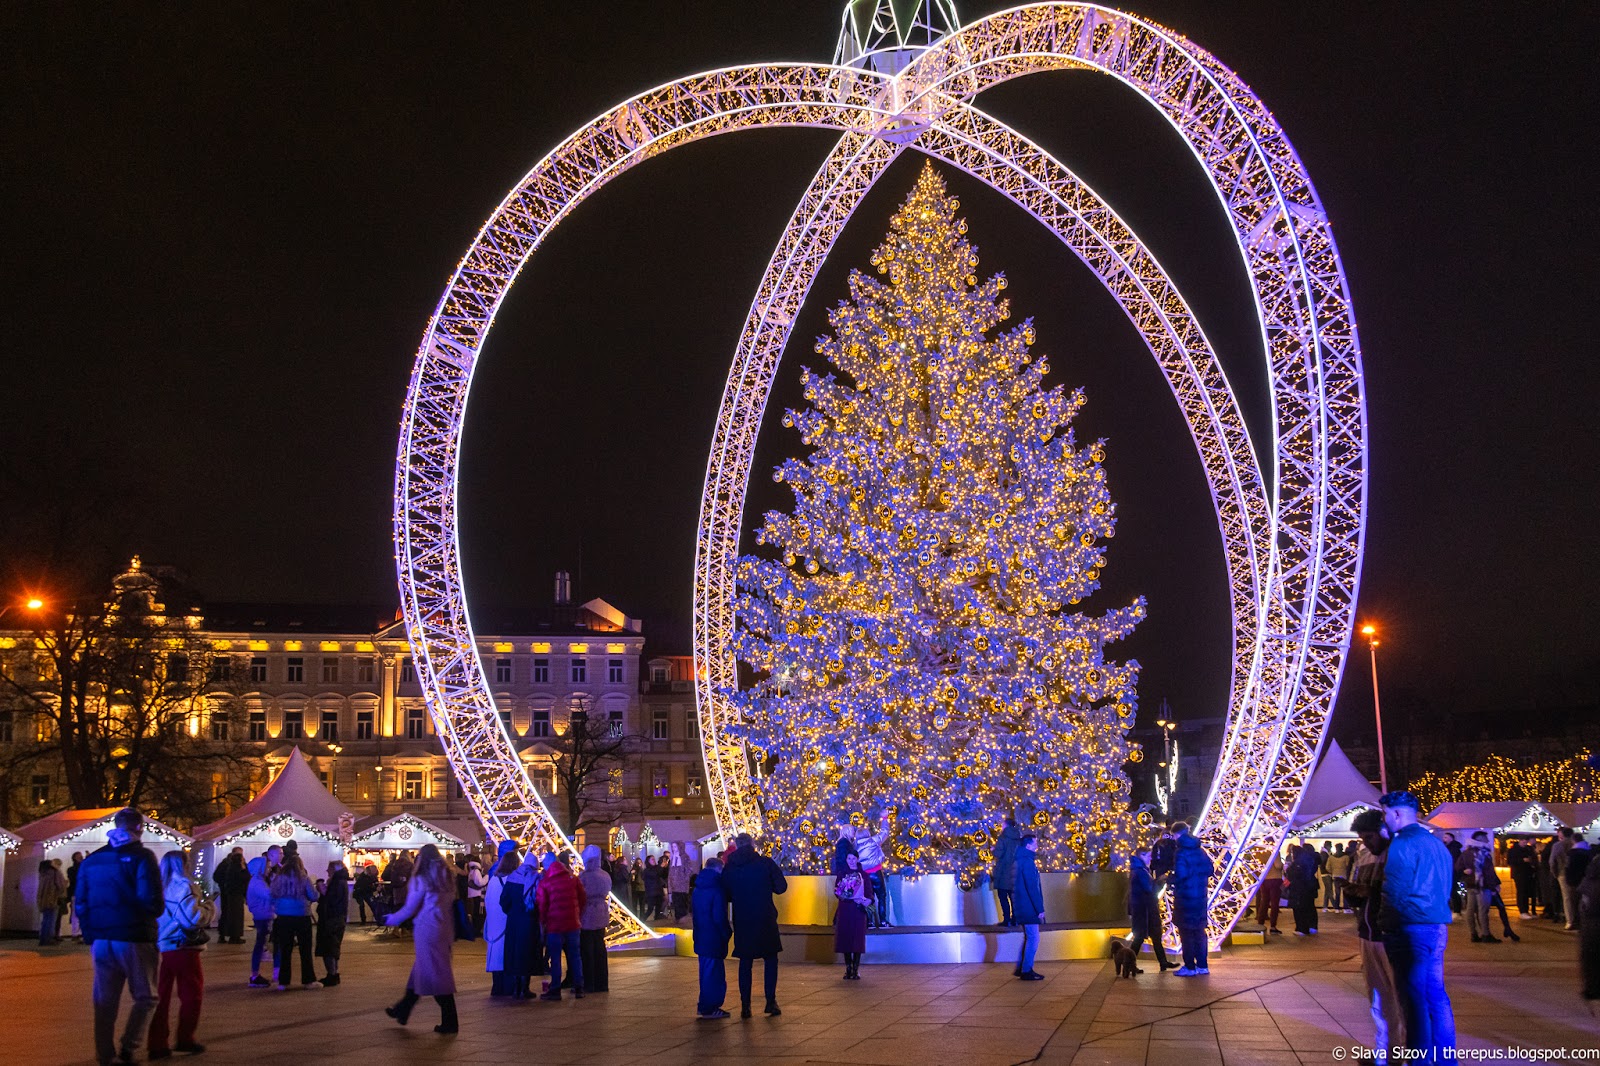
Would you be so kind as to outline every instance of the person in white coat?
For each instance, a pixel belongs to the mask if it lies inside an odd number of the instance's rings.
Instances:
[[[504,974],[507,916],[501,904],[502,891],[506,880],[518,867],[520,863],[516,842],[504,839],[498,846],[497,861],[488,879],[483,894],[484,914],[483,937],[486,948],[486,970],[491,976],[491,997],[512,996],[515,990],[512,982]]]
[[[406,1024],[417,1001],[422,995],[432,995],[441,1008],[441,1021],[434,1032],[451,1035],[459,1030],[451,955],[454,932],[453,907],[455,895],[455,877],[436,846],[429,843],[420,850],[408,883],[406,903],[401,909],[387,916],[386,924],[396,928],[408,920],[412,922],[415,958],[404,996],[385,1012],[402,1025]]]
[[[158,923],[158,945],[160,952],[157,1008],[148,1034],[148,1050],[151,1059],[169,1057],[174,1050],[188,1054],[197,1054],[205,1049],[195,1039],[201,1008],[204,982],[201,957],[206,937],[202,937],[215,916],[215,905],[188,875],[184,852],[174,851],[166,854],[160,863],[165,907]],[[175,986],[180,1005],[175,1040],[169,1044],[169,1014]]]

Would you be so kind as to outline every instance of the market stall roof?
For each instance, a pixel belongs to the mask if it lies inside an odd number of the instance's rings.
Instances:
[[[1296,832],[1315,823],[1324,822],[1356,807],[1379,807],[1380,792],[1353,764],[1336,741],[1330,739],[1322,758],[1305,788],[1290,831]]]
[[[0,827],[0,849],[7,851],[12,851],[19,847],[22,842],[21,838],[10,832]]]
[[[222,819],[196,828],[195,839],[212,840],[275,816],[292,813],[300,821],[336,832],[341,815],[349,813],[348,809],[324,787],[299,750],[295,748],[281,770],[264,789],[252,799]]]
[[[467,843],[462,838],[433,822],[428,821],[408,812],[403,812],[397,815],[369,815],[357,820],[354,833],[349,843],[351,849],[376,849],[388,847],[413,848],[432,843],[454,850],[464,849]],[[397,844],[382,843],[386,838],[403,840]],[[400,830],[410,830],[409,838]]]
[[[1542,803],[1526,800],[1479,802],[1450,802],[1441,804],[1428,814],[1426,820],[1437,830],[1455,832],[1478,829],[1498,831],[1522,822],[1527,831],[1538,832],[1540,826],[1547,823],[1563,824]]]
[[[121,807],[90,809],[71,809],[60,811],[20,827],[16,834],[22,843],[37,843],[42,848],[53,847],[72,838],[88,834],[107,827]],[[144,816],[145,832],[187,848],[193,842],[190,837],[150,817]]]
[[[1545,802],[1539,804],[1564,826],[1575,828],[1586,828],[1600,821],[1600,802],[1567,803]]]
[[[656,818],[639,821],[624,822],[622,827],[629,840],[637,842],[647,826],[662,843],[696,843],[718,831],[714,818],[702,817],[687,818]]]

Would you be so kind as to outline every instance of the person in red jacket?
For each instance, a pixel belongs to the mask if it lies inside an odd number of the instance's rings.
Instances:
[[[572,872],[569,865],[571,858],[566,852],[559,858],[552,852],[543,857],[544,872],[536,889],[537,909],[543,926],[550,971],[549,989],[539,998],[549,1001],[559,1001],[561,997],[562,973],[562,956],[564,952],[570,969],[575,998],[584,998],[580,946],[581,912],[587,900],[587,895],[580,881]]]

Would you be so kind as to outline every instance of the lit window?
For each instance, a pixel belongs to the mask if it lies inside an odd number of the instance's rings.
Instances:
[[[304,683],[304,657],[288,657],[286,664],[286,682],[292,684],[299,684]]]
[[[508,735],[514,735],[513,716],[513,711],[511,707],[502,707],[497,710],[504,729]]]
[[[33,806],[45,806],[49,803],[51,779],[48,775],[32,775],[31,782],[30,799]]]
[[[570,681],[573,683],[586,683],[587,679],[587,662],[585,658],[572,658],[570,665]]]
[[[657,708],[652,715],[652,740],[667,740],[670,736],[670,728],[669,713],[667,709]]]
[[[298,708],[285,708],[283,715],[283,723],[280,737],[284,739],[300,739],[304,737],[304,709]]]
[[[624,661],[621,659],[609,659],[607,667],[608,673],[607,679],[609,683],[622,683],[624,679]]]
[[[703,784],[700,771],[696,769],[693,769],[688,772],[686,789],[688,797],[700,797],[703,793]]]
[[[532,714],[529,735],[536,737],[549,737],[551,733],[551,715],[549,710],[534,710]]]
[[[609,735],[612,737],[622,737],[624,734],[624,714],[622,710],[611,710],[608,715],[609,727]]]
[[[536,790],[543,796],[551,796],[554,792],[554,776],[553,769],[548,766],[535,766],[529,770],[529,776]]]
[[[402,787],[401,800],[424,800],[424,782],[423,771],[417,770],[408,770],[403,772],[402,779]]]
[[[664,798],[669,795],[668,775],[665,767],[658,767],[652,770],[652,797]]]
[[[318,722],[319,737],[326,743],[336,743],[339,739],[339,722],[336,710],[324,709],[319,713]]]
[[[322,661],[321,676],[322,683],[333,684],[339,682],[339,660],[335,657],[324,657]]]
[[[501,684],[508,684],[512,682],[513,672],[511,658],[498,658],[495,662],[495,682]]]
[[[533,662],[533,677],[532,679],[534,683],[548,683],[550,678],[550,660],[547,658],[535,658]]]
[[[425,707],[418,705],[412,705],[407,709],[406,735],[408,739],[422,739],[426,736],[425,719]]]
[[[357,682],[363,684],[374,684],[376,680],[376,671],[375,660],[371,657],[362,657],[357,660]]]
[[[226,741],[230,739],[230,726],[228,710],[224,705],[213,703],[210,708],[210,736],[213,741]]]
[[[359,709],[356,715],[356,740],[369,740],[373,738],[375,713],[373,709]]]
[[[404,659],[401,668],[401,677],[400,679],[402,683],[416,683],[416,675],[413,660],[409,658]]]
[[[265,656],[253,656],[250,662],[250,680],[255,683],[264,683],[268,680],[267,667],[267,660]]]
[[[617,799],[623,795],[624,782],[622,767],[609,767],[606,774],[607,793],[610,798]]]

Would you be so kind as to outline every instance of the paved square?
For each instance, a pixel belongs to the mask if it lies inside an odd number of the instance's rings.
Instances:
[[[1277,937],[1264,946],[1235,948],[1215,958],[1210,978],[1182,979],[1150,972],[1132,981],[1115,979],[1109,962],[1041,963],[1046,982],[1018,983],[1005,965],[865,966],[859,983],[839,980],[843,968],[801,963],[783,967],[780,984],[781,1017],[705,1022],[695,1020],[696,974],[694,960],[672,957],[613,957],[610,993],[557,1004],[490,1001],[481,945],[456,945],[462,1033],[451,1038],[435,1035],[436,1007],[424,1000],[407,1029],[380,1013],[401,992],[410,961],[409,941],[376,940],[357,927],[347,936],[341,986],[327,990],[254,991],[243,986],[249,946],[211,945],[206,952],[207,987],[199,1038],[208,1048],[201,1063],[399,1062],[676,1064],[782,1061],[920,1066],[1042,1062],[1092,1066],[1324,1066],[1372,1036],[1350,918],[1334,915],[1319,938]],[[1464,1048],[1600,1048],[1600,1025],[1577,992],[1576,939],[1544,921],[1523,921],[1516,925],[1522,944],[1471,945],[1458,923],[1447,955],[1447,974]],[[40,949],[23,940],[0,941],[0,1010],[5,1020],[2,1061],[38,1064],[91,1062],[89,957],[80,945]]]

